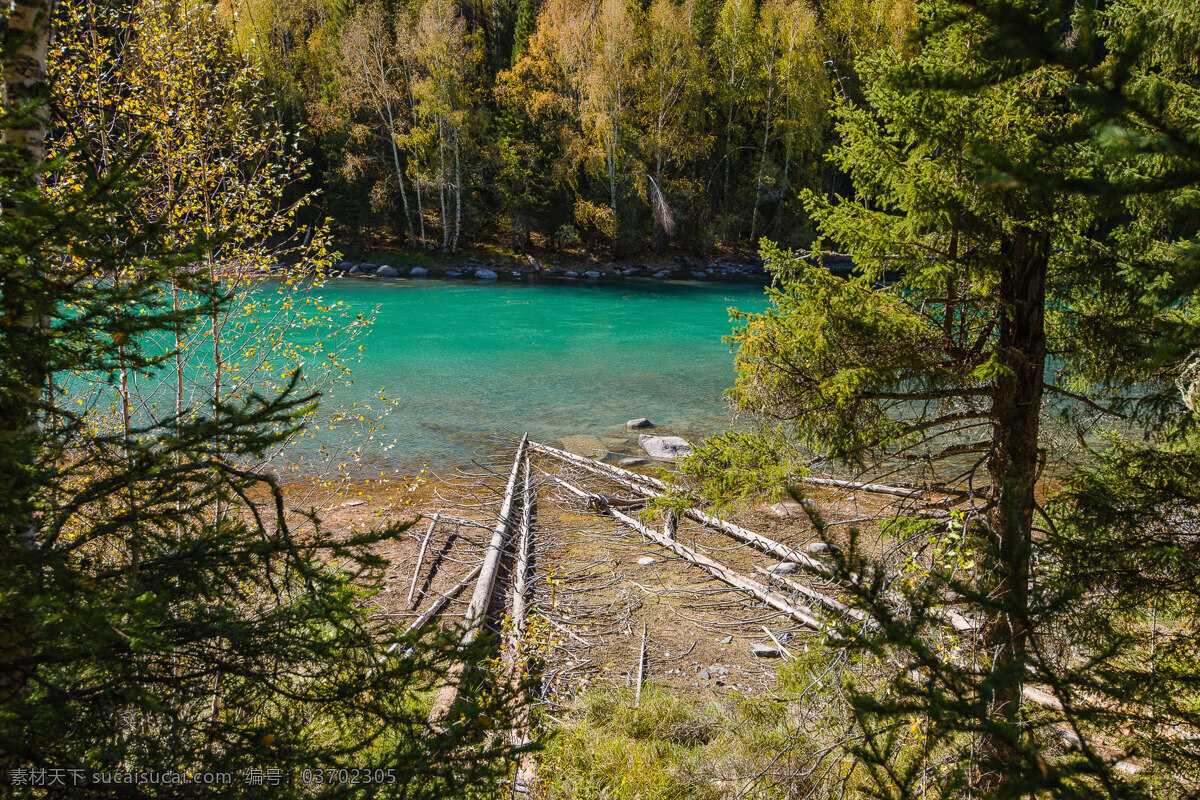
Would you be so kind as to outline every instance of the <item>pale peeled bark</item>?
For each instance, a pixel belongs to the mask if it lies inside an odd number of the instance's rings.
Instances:
[[[55,4],[49,0],[15,0],[10,3],[2,50],[9,54],[3,65],[2,99],[5,111],[45,99],[47,80],[47,59],[51,14]],[[36,348],[28,349],[29,357],[7,366],[20,381],[5,408],[0,411],[0,439],[10,440],[38,434],[36,410],[44,382],[44,364],[36,358]],[[28,692],[29,660],[33,653],[32,643],[36,628],[31,618],[7,614],[0,616],[0,706]],[[23,125],[11,120],[0,132],[0,142],[19,156],[15,161],[2,167],[9,182],[26,181],[25,188],[36,189],[40,184],[39,166],[44,162],[48,109],[43,103]],[[36,522],[32,514],[25,518],[14,519],[1,530],[7,553],[36,550]],[[32,339],[43,324],[35,308],[8,308],[11,318],[9,337]],[[14,462],[5,464],[8,479],[25,471],[33,462],[33,448],[14,447]],[[34,487],[23,480],[4,487],[12,504],[28,499]],[[0,774],[5,774],[16,765],[14,754],[0,750]],[[17,205],[6,205],[0,209],[0,224],[21,215]],[[7,277],[14,282],[26,281],[30,277],[15,270]]]
[[[516,487],[528,439],[525,435],[519,444],[497,520],[473,595],[466,611],[462,643],[467,646],[476,640],[483,627],[494,588],[509,527]],[[429,720],[431,727],[440,728],[458,696],[461,683],[466,673],[467,665],[459,662],[451,668],[434,701]]]

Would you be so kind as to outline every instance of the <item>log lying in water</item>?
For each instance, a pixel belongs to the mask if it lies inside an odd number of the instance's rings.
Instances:
[[[516,486],[528,439],[526,434],[518,446],[496,524],[472,597],[466,612],[462,641],[464,645],[474,643],[483,627],[499,567],[509,526]],[[445,682],[436,696],[429,718],[430,726],[438,727],[446,717],[457,698],[467,667],[466,663],[458,663],[449,670]]]

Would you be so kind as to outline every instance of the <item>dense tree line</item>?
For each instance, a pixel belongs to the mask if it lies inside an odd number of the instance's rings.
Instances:
[[[867,53],[901,50],[913,21],[911,0],[840,0],[816,5],[805,0],[657,0],[645,1],[522,0],[481,5],[443,0],[343,2],[339,0],[253,0],[224,9],[243,51],[263,67],[279,98],[272,111],[308,132],[306,142],[318,165],[326,211],[344,233],[358,232],[415,247],[455,249],[469,242],[494,241],[512,249],[570,247],[581,241],[619,254],[641,249],[755,246],[762,235],[790,245],[808,244],[814,234],[797,196],[801,188],[838,192],[839,173],[820,159],[831,140],[828,111],[834,95],[857,96],[856,59]]]

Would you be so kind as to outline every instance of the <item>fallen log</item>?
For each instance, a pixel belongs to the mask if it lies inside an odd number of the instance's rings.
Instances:
[[[516,572],[513,585],[512,610],[512,661],[509,665],[515,683],[520,683],[520,675],[526,671],[527,665],[516,663],[521,653],[519,646],[524,637],[532,523],[532,503],[530,487],[530,466],[528,452],[524,458],[524,475],[522,491],[522,512],[519,535]],[[526,690],[520,689],[518,700],[518,712],[511,738],[514,746],[523,747],[531,744],[529,711]],[[537,761],[530,753],[524,753],[519,756],[513,787],[517,793],[528,794],[537,779]]]
[[[884,494],[915,499],[920,499],[925,495],[923,490],[872,483],[846,480],[806,477],[801,479],[802,483],[818,486],[853,489],[866,492]]]
[[[574,463],[601,471],[613,476],[656,488],[662,492],[669,488],[663,481],[638,473],[535,442],[530,442],[531,449]],[[915,499],[924,497],[924,490],[895,486],[885,484],[826,478],[804,477],[799,479],[802,483],[817,486],[854,489],[871,493],[877,493]]]
[[[638,473],[535,442],[529,442],[530,449],[581,466],[617,479],[622,483],[628,482],[634,484],[633,488],[650,487],[664,492],[669,488],[666,483],[656,478]]]
[[[780,583],[788,588],[821,605],[835,612],[862,622],[867,619],[866,614],[858,609],[854,609],[839,601],[804,585],[777,574],[773,573],[766,569],[756,566],[756,571]]]
[[[522,498],[522,514],[519,532],[517,562],[513,586],[512,609],[512,622],[515,635],[519,638],[524,625],[527,588],[527,574],[529,567],[529,555],[531,520],[531,504],[529,486],[529,464],[527,456],[524,461],[524,480]]]
[[[757,533],[694,508],[688,508],[683,513],[687,517],[753,546],[760,551],[785,561],[795,563],[808,571],[826,578],[834,577],[833,569],[823,562],[795,549]],[[604,477],[614,477],[606,473],[608,469],[619,470],[615,467],[551,448],[539,445],[540,450],[559,457],[568,455],[569,461]],[[938,616],[959,634],[975,633],[978,627],[961,615],[949,610],[938,611]],[[651,497],[664,497],[662,493],[646,487],[636,485],[628,481],[622,481],[626,485]],[[594,469],[599,466],[606,469]]]
[[[705,570],[723,582],[749,594],[769,607],[816,631],[824,631],[826,625],[785,600],[762,584],[739,575],[729,568],[675,540],[669,538],[614,508],[608,507],[606,512],[640,533],[646,538]],[[559,478],[554,478],[558,483],[585,500],[597,497]]]
[[[822,562],[790,547],[694,508],[688,508],[683,512],[684,516],[711,527],[718,529],[734,538],[752,545],[761,551],[786,561],[790,561],[812,571],[827,577],[832,574],[832,570]],[[562,459],[607,478],[613,478],[623,484],[652,498],[665,497],[664,493],[611,473],[613,470],[630,475],[636,474],[589,459],[542,445],[531,443],[533,449]]]
[[[479,564],[466,577],[448,591],[444,593],[405,630],[405,635],[421,628],[436,615],[456,596],[479,575],[483,565]]]
[[[427,531],[423,539],[416,564],[414,568],[412,580],[408,597],[408,602],[410,610],[414,605],[414,597],[422,564],[425,557],[426,551],[434,531],[439,521],[439,514],[436,512],[431,520]]]
[[[496,524],[474,591],[466,611],[462,644],[468,645],[474,642],[482,629],[494,587],[509,526],[516,486],[528,439],[526,434],[519,443]],[[457,663],[449,670],[445,682],[435,698],[429,717],[429,722],[436,730],[446,717],[457,698],[467,667],[466,663]]]

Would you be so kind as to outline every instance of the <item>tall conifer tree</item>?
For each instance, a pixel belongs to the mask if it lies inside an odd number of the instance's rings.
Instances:
[[[1192,206],[1187,169],[1141,187],[1141,199],[1125,200],[1118,187],[1101,203],[1078,189],[1163,168],[1150,154],[1110,148],[1097,132],[1097,98],[1067,63],[1017,61],[1002,49],[1004,26],[1022,15],[1047,40],[1077,42],[1102,61],[1103,50],[1080,36],[1088,21],[1020,2],[991,3],[992,18],[935,0],[920,5],[925,28],[913,56],[873,58],[864,64],[864,105],[841,104],[836,111],[841,143],[830,156],[854,181],[855,196],[831,202],[811,194],[805,200],[827,239],[854,255],[857,272],[845,279],[772,248],[767,253],[779,283],[770,312],[747,316],[737,333],[739,377],[733,398],[769,423],[761,439],[731,434],[709,446],[696,466],[725,491],[738,482],[730,467],[755,466],[742,489],[758,489],[769,479],[790,487],[813,461],[855,466],[873,478],[901,475],[919,486],[950,491],[959,509],[942,521],[910,511],[890,528],[927,545],[908,562],[923,579],[915,582],[850,550],[840,568],[875,621],[873,630],[844,630],[842,644],[898,667],[890,682],[854,696],[864,742],[855,750],[884,796],[974,795],[1132,796],[1149,769],[1168,783],[1189,767],[1192,747],[1147,720],[1194,726],[1194,653],[1133,636],[1154,591],[1131,592],[1135,613],[1121,617],[1113,588],[1138,582],[1117,550],[1107,548],[1111,572],[1081,569],[1091,560],[1082,544],[1101,530],[1131,531],[1143,519],[1165,562],[1155,578],[1158,598],[1172,578],[1184,592],[1172,601],[1172,631],[1194,630],[1195,608],[1179,613],[1194,597],[1195,571],[1165,566],[1188,550],[1195,509],[1158,468],[1174,459],[1181,480],[1192,463],[1159,447],[1136,455],[1118,448],[1071,482],[1071,491],[1047,507],[1038,481],[1084,466],[1051,447],[1056,436],[1086,435],[1098,416],[1113,425],[1134,419],[1151,436],[1183,411],[1173,380],[1200,341],[1195,263],[1164,240],[1180,228],[1149,225],[1145,205]],[[978,614],[978,634],[958,642],[946,638],[939,609],[950,596],[966,600]],[[1170,663],[1130,664],[1133,640],[1143,652],[1171,652]],[[1153,767],[1129,755],[1154,740],[1166,743]],[[1098,607],[1105,633],[1087,637],[1081,624]],[[1161,492],[1137,490],[1137,479],[1154,475]],[[1181,84],[1174,99],[1185,104],[1195,93]],[[1156,671],[1159,679],[1141,684],[1134,675]],[[1078,752],[1059,756],[1063,740]]]

